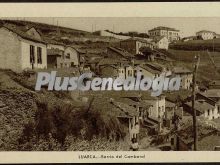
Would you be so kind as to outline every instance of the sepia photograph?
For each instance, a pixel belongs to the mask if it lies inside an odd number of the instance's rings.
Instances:
[[[193,160],[194,151],[213,151],[213,157],[219,153],[220,149],[220,16],[202,16],[196,17],[191,13],[182,16],[178,13],[171,16],[162,12],[156,16],[155,15],[135,13],[134,16],[117,11],[111,8],[105,10],[113,12],[108,16],[98,13],[91,15],[83,13],[83,6],[75,11],[76,15],[59,12],[53,8],[54,16],[49,13],[50,8],[42,7],[42,13],[47,10],[48,16],[42,15],[33,11],[34,15],[9,14],[9,16],[0,13],[0,153],[10,162],[9,157],[5,156],[11,152],[24,154],[41,153],[55,154],[51,158],[55,159],[66,154],[79,161],[100,160],[109,161],[114,160],[120,161],[124,159],[130,162],[137,161],[155,160],[161,154],[161,159],[165,158],[168,153],[170,158],[175,154],[179,155],[179,161],[191,156]],[[72,10],[63,6],[62,11]],[[205,159],[196,154],[195,158]],[[49,152],[51,151],[67,151],[65,152]],[[137,7],[130,11],[137,11]],[[14,9],[8,5],[8,9]]]
[[[220,31],[220,18],[27,18],[2,18],[0,33],[0,65],[1,69],[0,90],[1,137],[0,142],[0,151],[122,151],[187,151],[191,150],[208,151],[220,150]],[[92,90],[65,90],[63,77],[75,77],[90,72],[96,77],[117,79],[122,78],[137,77],[137,73],[141,72],[141,79],[148,77],[154,79],[162,75],[168,78],[177,76],[181,78],[179,89],[174,91],[164,90],[157,96],[152,96],[150,92],[153,87],[148,90],[125,90],[118,91],[110,88],[105,90],[96,91]],[[49,90],[50,83],[42,83],[39,91],[35,91],[35,84],[38,78],[37,73],[42,72],[51,73],[55,71],[56,75],[61,77],[60,81],[54,81],[60,88]]]

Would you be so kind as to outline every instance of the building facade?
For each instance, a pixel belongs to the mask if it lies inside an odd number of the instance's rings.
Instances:
[[[211,31],[205,30],[201,30],[203,31],[196,32],[196,35],[198,39],[207,40],[216,38],[215,37],[216,33]]]
[[[71,47],[65,47],[61,45],[54,45],[50,44],[47,50],[48,66],[52,68],[63,68],[78,67],[80,64],[79,59],[79,55],[78,51]]]
[[[135,54],[133,55],[139,54],[143,54],[140,52],[140,48],[143,47],[150,47],[148,48],[153,49],[153,44],[150,42],[146,40],[137,38],[129,38],[129,39],[121,41],[120,43],[120,47],[123,49],[124,49],[130,53]]]
[[[193,76],[193,75],[192,71],[189,70],[185,68],[181,67],[174,67],[172,73],[174,74],[172,75],[179,76],[181,78],[181,82],[180,87],[181,89],[185,89],[189,90],[191,87]]]
[[[162,119],[166,116],[164,115],[165,113],[165,96],[161,95],[157,97],[144,96],[143,94],[142,98],[145,103],[152,105],[152,107],[153,108],[149,109],[149,117],[155,119]]]
[[[164,36],[167,37],[168,41],[171,42],[175,41],[180,40],[180,31],[173,28],[166,27],[160,26],[158,27],[156,27],[148,31],[150,37],[152,38],[160,36]]]
[[[3,26],[0,30],[0,67],[3,69],[10,69],[17,72],[21,72],[21,71],[26,69],[47,68],[47,62],[46,43],[44,42],[38,38],[22,31],[17,30],[10,27]],[[41,36],[38,34],[36,34],[37,37]],[[37,33],[37,31],[33,33]]]
[[[160,37],[154,37],[152,41],[154,45],[155,48],[159,49],[163,49],[167,50],[169,46],[169,42],[167,38],[168,37],[162,36],[158,36]]]

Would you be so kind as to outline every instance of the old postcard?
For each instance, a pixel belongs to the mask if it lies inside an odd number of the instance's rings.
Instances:
[[[2,4],[0,10],[0,123],[0,162],[14,162],[18,163],[31,162],[148,162],[160,162],[219,161],[220,139],[220,3],[163,3],[112,3],[107,6],[103,3],[47,4]]]

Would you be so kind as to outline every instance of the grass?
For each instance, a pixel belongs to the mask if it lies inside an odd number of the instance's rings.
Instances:
[[[207,49],[211,51],[218,51],[219,53],[220,49],[220,39],[218,38],[219,39],[207,40],[195,40],[184,42],[178,42],[170,45],[170,48],[174,49],[183,50],[194,50],[192,51],[199,50],[207,50]]]
[[[168,52],[168,56],[171,58],[177,60],[174,62],[174,66],[182,66],[187,68],[191,70],[193,70],[194,62],[193,63],[195,55],[200,55],[200,63],[199,65],[197,77],[198,81],[207,82],[208,80],[208,82],[214,79],[219,79],[220,77],[220,52],[210,52],[210,54],[214,61],[217,68],[214,67],[206,51],[193,51],[179,50],[169,49]]]

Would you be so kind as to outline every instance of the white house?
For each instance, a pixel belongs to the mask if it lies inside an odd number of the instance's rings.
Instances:
[[[157,97],[151,97],[149,93],[145,92],[141,97],[143,101],[144,102],[153,106],[151,107],[153,108],[149,109],[149,117],[155,119],[163,119],[165,116],[165,96],[161,95]]]
[[[54,44],[49,44],[47,48],[47,52],[48,66],[54,68],[63,68],[78,67],[80,62],[79,61],[79,54],[77,50],[73,48],[68,46],[66,47],[62,45]]]
[[[191,86],[192,82],[192,80],[193,76],[192,71],[188,70],[187,68],[181,67],[174,67],[172,71],[173,75],[178,76],[179,76],[181,77],[181,81],[180,88],[189,90]]]
[[[130,39],[123,40],[120,42],[120,46],[123,50],[124,49],[130,53],[135,54],[133,55],[139,54],[143,54],[140,52],[140,48],[143,47],[147,47],[151,49],[153,49],[153,44],[147,40],[146,39],[134,38],[128,38]]]
[[[10,69],[17,72],[21,72],[23,70],[28,69],[43,68],[47,68],[47,61],[46,44],[41,38],[39,33],[33,28],[25,32],[19,30],[9,26],[4,26],[0,28],[0,67],[3,69]]]
[[[79,54],[77,50],[71,47],[65,47],[64,54],[64,56],[63,65],[69,67],[79,66]]]
[[[137,74],[137,73],[141,73],[142,74],[142,78],[147,77],[149,77],[153,79],[154,78],[159,76],[160,74],[160,72],[156,70],[152,70],[152,69],[144,65],[140,65],[134,68],[134,75],[136,78]]]
[[[198,32],[196,32],[196,34],[197,38],[205,40],[207,40],[215,38],[216,33],[211,31],[206,30],[202,30]]]
[[[167,50],[169,45],[169,41],[168,41],[167,37],[163,36],[157,36],[155,37],[154,37],[152,41],[154,45],[155,48],[160,49],[166,49]]]
[[[210,120],[215,119],[219,117],[219,114],[217,105],[213,104],[210,103],[203,99],[199,99],[195,101],[195,108],[197,112],[197,115],[200,116],[204,117],[206,119]],[[184,110],[187,111],[192,114],[193,113],[192,110],[191,105],[192,107],[192,102],[188,102],[184,104]]]
[[[180,35],[179,37],[180,31],[178,30],[173,28],[167,27],[159,26],[157,27],[156,27],[148,31],[148,32],[150,36],[151,37],[153,38],[157,36],[166,36],[169,41],[170,42],[175,41],[180,39]]]
[[[143,77],[142,75],[143,79],[145,77],[149,77],[153,79],[160,76],[160,75],[169,76],[171,73],[171,71],[170,71],[163,66],[161,66],[154,64],[156,65],[150,64],[141,64],[143,65],[136,66],[134,69],[134,76],[136,77],[138,72],[142,73]]]

